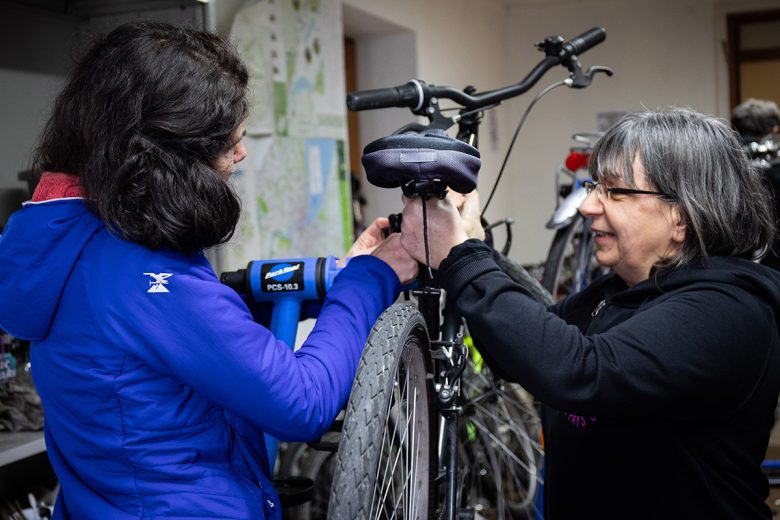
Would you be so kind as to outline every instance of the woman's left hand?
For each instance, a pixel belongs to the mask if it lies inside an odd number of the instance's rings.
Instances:
[[[344,257],[338,260],[338,265],[343,267],[345,265],[347,258],[360,255],[371,254],[378,245],[384,240],[383,229],[389,228],[389,220],[385,217],[379,217],[372,222],[359,236],[344,256]]]

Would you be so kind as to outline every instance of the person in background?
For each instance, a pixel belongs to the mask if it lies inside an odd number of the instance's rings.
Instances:
[[[588,166],[593,180],[579,212],[592,219],[597,261],[613,272],[548,309],[535,300],[498,268],[492,249],[480,241],[478,197],[474,192],[460,201],[428,201],[428,250],[440,284],[465,318],[483,357],[503,378],[520,383],[544,404],[542,415],[545,444],[544,509],[548,520],[580,518],[685,519],[713,518],[726,519],[769,518],[767,477],[761,471],[780,387],[780,274],[756,262],[773,236],[771,197],[728,123],[685,109],[628,114],[596,143]],[[421,200],[407,200],[403,216],[402,243],[413,257],[425,258]]]
[[[216,35],[161,23],[136,22],[123,25],[97,41],[81,60],[59,96],[39,146],[37,164],[44,172],[30,203],[12,216],[0,240],[0,286],[7,297],[0,304],[0,328],[31,342],[32,373],[45,409],[45,438],[49,458],[62,486],[53,511],[57,519],[222,518],[281,518],[280,502],[272,484],[263,433],[285,440],[310,440],[324,432],[346,402],[364,342],[375,319],[399,294],[400,283],[413,279],[418,266],[402,248],[397,233],[383,241],[378,220],[360,237],[349,254],[355,256],[334,280],[312,333],[296,353],[255,321],[237,293],[219,282],[202,250],[230,239],[239,217],[240,203],[227,181],[246,154],[242,141],[247,113],[247,71],[232,45]]]
[[[774,101],[750,98],[736,107],[732,110],[731,122],[744,142],[762,142],[774,138],[780,131],[780,110]]]
[[[753,165],[764,173],[764,178],[772,189],[776,219],[780,216],[780,153],[778,149],[777,136],[780,132],[780,110],[774,101],[750,98],[733,109],[731,123],[738,132],[746,149],[753,160]],[[774,241],[766,255],[762,258],[762,263],[780,271],[780,233],[776,232]]]

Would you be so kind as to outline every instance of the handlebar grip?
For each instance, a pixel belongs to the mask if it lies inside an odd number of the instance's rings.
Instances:
[[[595,27],[574,38],[563,46],[564,52],[568,55],[578,55],[586,51],[604,41],[606,37],[606,31],[601,27]]]
[[[355,111],[392,107],[406,107],[414,109],[418,109],[422,106],[424,99],[424,94],[421,82],[414,80],[401,86],[352,92],[347,95],[347,105],[350,110]]]

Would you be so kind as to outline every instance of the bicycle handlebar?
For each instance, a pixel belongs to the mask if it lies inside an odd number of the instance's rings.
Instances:
[[[394,107],[410,108],[415,114],[433,98],[444,98],[454,101],[466,109],[480,109],[519,95],[530,89],[548,70],[557,65],[564,65],[571,70],[576,67],[579,71],[577,56],[605,40],[607,31],[600,27],[595,27],[566,42],[559,36],[550,36],[536,46],[546,55],[520,83],[494,90],[475,94],[450,87],[429,85],[419,80],[412,80],[401,86],[352,92],[347,95],[347,104],[350,110],[355,111]]]

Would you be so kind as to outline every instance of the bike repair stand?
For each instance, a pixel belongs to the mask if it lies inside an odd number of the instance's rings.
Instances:
[[[325,257],[261,260],[250,262],[246,269],[222,273],[219,281],[235,290],[247,300],[253,302],[269,302],[273,304],[270,328],[275,338],[284,342],[293,350],[303,301],[322,301],[341,268],[334,256]],[[283,510],[312,501],[315,496],[313,479],[300,476],[288,476],[274,479],[273,484],[279,497]],[[266,433],[265,440],[270,470],[273,474],[278,448],[278,441]],[[317,449],[335,452],[339,444],[320,440],[309,444]],[[342,421],[334,421],[330,431],[335,428],[340,430]]]

